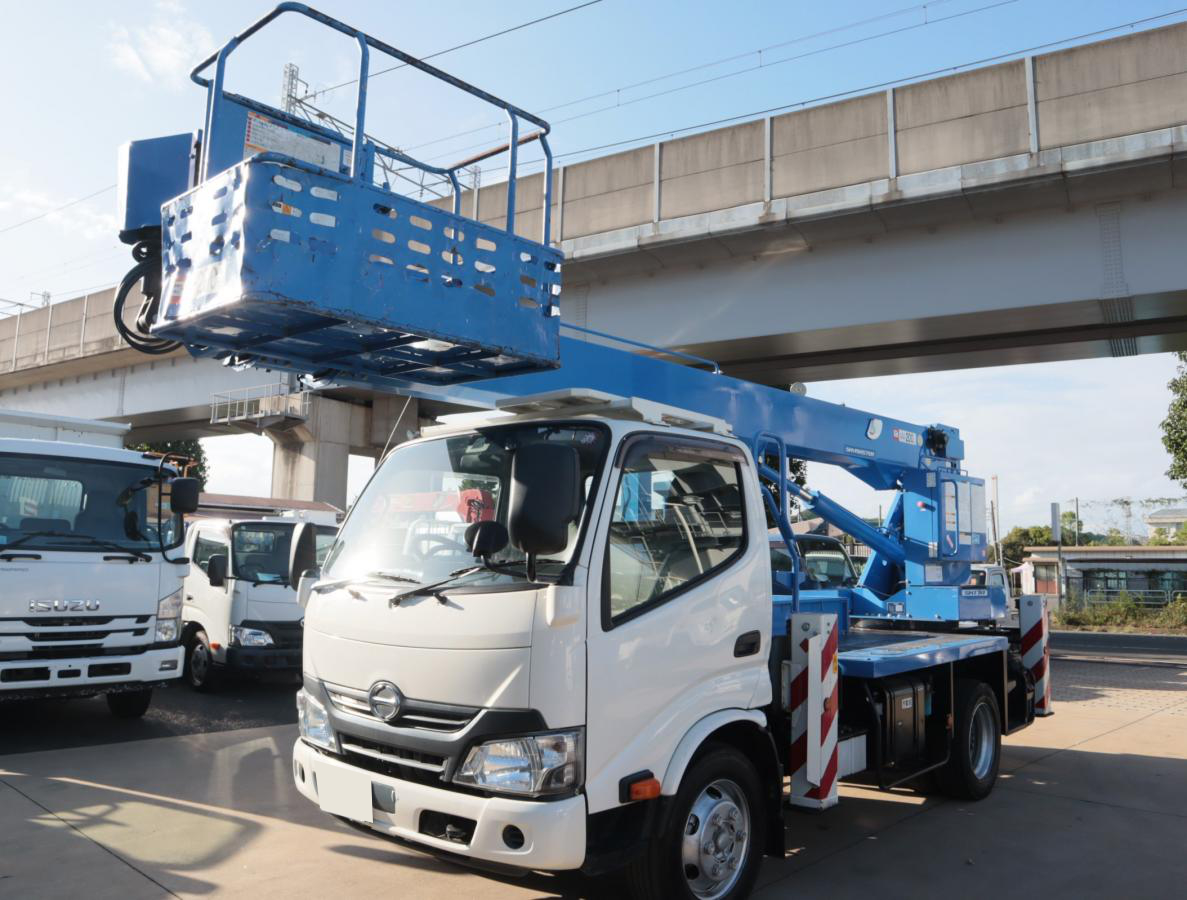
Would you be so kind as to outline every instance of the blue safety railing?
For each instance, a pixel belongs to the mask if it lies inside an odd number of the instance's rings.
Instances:
[[[206,147],[217,148],[222,138],[227,104],[234,102],[264,109],[270,114],[285,117],[281,111],[242,97],[232,97],[223,89],[227,60],[239,46],[285,12],[303,15],[355,40],[359,49],[359,76],[348,174],[357,182],[368,176],[366,162],[369,155],[378,152],[425,172],[448,178],[454,188],[453,208],[456,215],[460,210],[460,187],[456,172],[483,159],[507,153],[507,189],[505,231],[515,233],[518,148],[529,141],[539,141],[545,160],[541,243],[549,244],[551,232],[552,179],[553,158],[548,139],[550,127],[545,120],[340,21],[302,3],[285,2],[230,39],[222,48],[199,63],[191,73],[191,80],[207,90],[205,126]],[[381,147],[367,140],[365,132],[370,53],[372,48],[504,111],[508,119],[507,143],[448,167],[433,166],[399,151]],[[207,151],[203,156],[199,182],[206,181],[213,173],[214,152]],[[534,124],[540,130],[521,136],[520,120]],[[214,65],[213,78],[203,77],[202,72]]]

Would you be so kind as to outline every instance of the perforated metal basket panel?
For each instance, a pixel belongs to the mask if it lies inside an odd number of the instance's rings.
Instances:
[[[560,253],[548,247],[404,197],[288,160],[256,156],[218,175],[163,207],[163,295],[154,333],[239,358],[325,376],[341,373],[359,379],[412,375],[425,382],[448,383],[557,366],[559,358]]]

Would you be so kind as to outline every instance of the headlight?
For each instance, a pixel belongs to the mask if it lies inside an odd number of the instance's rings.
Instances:
[[[489,741],[471,749],[465,761],[454,776],[454,782],[496,792],[533,796],[570,792],[580,787],[583,780],[583,730],[578,730]]]
[[[182,588],[159,600],[156,623],[155,641],[159,643],[171,643],[178,640],[180,633],[180,618],[182,613],[183,597]]]
[[[274,642],[271,635],[267,631],[236,626],[232,626],[230,630],[231,644],[246,647],[265,647],[272,646]]]
[[[330,724],[327,712],[324,706],[302,688],[296,695],[298,714],[299,733],[303,739],[312,744],[337,753],[339,749],[336,736]]]

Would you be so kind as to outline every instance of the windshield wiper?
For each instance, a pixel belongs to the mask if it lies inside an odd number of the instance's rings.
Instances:
[[[396,573],[380,571],[374,571],[361,576],[342,579],[318,585],[313,589],[317,593],[325,593],[352,584],[356,584],[371,579],[380,579],[407,584],[420,585],[420,580]]]
[[[109,541],[86,534],[51,530],[29,532],[4,546],[5,551],[18,547],[37,537],[45,537],[84,540],[95,546],[121,553],[140,561],[151,562],[151,557],[143,551],[133,548],[129,548],[113,541]]]
[[[447,599],[441,591],[462,578],[480,571],[488,571],[498,574],[504,574],[527,579],[526,571],[512,569],[510,566],[493,563],[488,560],[480,560],[477,564],[452,571],[447,578],[431,584],[421,585],[410,590],[399,593],[388,599],[389,606],[398,606],[403,599],[416,596],[433,596],[442,605],[447,604]],[[542,584],[536,580],[528,582],[535,585]]]

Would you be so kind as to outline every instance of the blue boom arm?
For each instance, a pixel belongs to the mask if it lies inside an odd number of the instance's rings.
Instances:
[[[661,403],[725,421],[752,448],[773,522],[790,541],[790,497],[867,543],[874,552],[859,584],[843,598],[853,616],[953,621],[998,619],[1005,615],[1002,591],[966,588],[971,563],[985,558],[984,483],[961,472],[964,449],[957,430],[943,425],[919,426],[590,340],[561,334],[559,302],[561,254],[550,246],[551,165],[543,181],[543,243],[516,233],[515,176],[520,119],[540,126],[536,136],[548,157],[546,122],[301,3],[283,3],[202,63],[192,77],[208,91],[205,130],[200,137],[134,142],[121,153],[122,237],[139,242],[137,259],[160,259],[160,288],[146,278],[148,338],[183,344],[194,356],[302,374],[313,384],[353,385],[479,407],[495,407],[500,401],[569,388],[584,388]],[[429,167],[364,135],[368,53],[380,51],[504,111],[509,121],[508,184],[505,230],[462,217],[457,167]],[[353,135],[345,137],[224,89],[225,63],[232,51],[283,12],[303,15],[355,40],[360,53],[359,85]],[[788,477],[793,458],[840,466],[874,489],[899,492],[885,523],[874,527],[817,492],[796,487]],[[454,196],[430,205],[400,194],[381,178],[374,161],[383,156],[445,178]],[[213,64],[213,78],[198,74]]]

